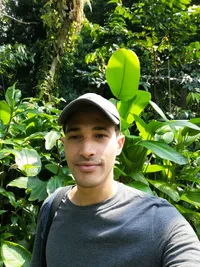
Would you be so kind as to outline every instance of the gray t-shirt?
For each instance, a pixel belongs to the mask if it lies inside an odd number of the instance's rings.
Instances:
[[[47,267],[162,267],[200,267],[200,243],[192,228],[189,224],[177,210],[165,200],[157,197],[151,197],[137,190],[119,183],[117,193],[111,198],[100,203],[86,206],[77,206],[70,201],[67,196],[63,199],[55,215],[49,234],[46,247]],[[31,267],[41,267],[38,257],[40,248],[40,222],[39,220],[32,263]]]

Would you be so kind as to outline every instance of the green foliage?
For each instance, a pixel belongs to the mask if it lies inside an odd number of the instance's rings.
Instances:
[[[137,57],[133,51],[124,49],[121,49],[112,54],[112,55],[108,63],[108,65],[106,71],[106,78],[109,85],[112,91],[113,95],[119,99],[123,99],[124,103],[125,102],[132,99],[137,93],[139,83],[140,73],[140,68],[139,61]],[[129,71],[126,70],[128,69]]]
[[[61,130],[57,123],[57,118],[60,111],[50,102],[45,103],[35,98],[21,99],[21,93],[14,85],[6,90],[5,100],[0,101],[0,176],[1,186],[0,184],[1,214],[0,237],[3,243],[1,250],[3,263],[7,266],[26,266],[21,263],[24,259],[28,267],[29,255],[27,250],[31,251],[32,247],[33,237],[35,233],[38,211],[42,201],[58,187],[74,183],[64,160],[64,154],[60,140]]]
[[[160,108],[148,98],[145,91],[143,96],[139,90],[138,92],[140,101],[136,102],[139,108],[132,108],[136,106],[135,102],[137,98],[133,93],[133,98],[128,101],[126,95],[128,88],[121,86],[124,77],[128,77],[135,76],[134,71],[130,68],[123,67],[124,74],[119,82],[118,76],[118,88],[115,86],[110,88],[114,96],[120,89],[120,94],[119,101],[117,105],[119,110],[122,121],[122,130],[126,137],[125,144],[121,155],[119,158],[119,163],[115,169],[115,178],[120,180],[129,185],[149,193],[158,195],[165,198],[170,202],[175,205],[179,202],[179,210],[186,208],[188,209],[187,214],[193,220],[190,220],[199,236],[200,236],[199,228],[200,218],[197,214],[200,206],[199,202],[200,186],[199,167],[197,162],[200,160],[198,142],[200,139],[200,117],[190,121],[168,120]],[[149,103],[154,107],[162,117],[164,121],[151,120],[148,124],[139,115]],[[116,77],[116,66],[110,60],[108,64],[109,77],[110,81]],[[124,54],[124,50],[120,49],[117,54]],[[189,177],[185,175],[186,170],[192,175]],[[134,54],[129,54],[130,57],[134,60]],[[133,126],[137,135],[133,134]],[[182,180],[187,181],[186,185]],[[186,215],[184,211],[182,215]],[[141,111],[138,114],[138,109]]]
[[[93,91],[104,95],[116,104],[122,119],[122,132],[127,136],[124,148],[115,167],[115,179],[153,195],[157,195],[167,199],[186,217],[200,238],[200,205],[199,201],[200,189],[200,156],[199,81],[199,17],[200,9],[198,5],[193,5],[194,1],[170,0],[155,1],[151,0],[131,1],[93,1],[93,12],[85,9],[86,17],[80,34],[75,34],[75,25],[70,23],[66,25],[70,9],[65,1],[4,1],[0,23],[1,28],[0,67],[1,82],[0,89],[0,197],[1,206],[0,239],[2,240],[0,266],[14,266],[15,262],[21,266],[23,261],[28,265],[31,257],[27,251],[31,251],[39,207],[44,199],[58,187],[74,183],[65,161],[60,136],[61,129],[57,125],[57,118],[60,112],[57,107],[64,104],[56,96],[64,96],[67,102],[85,92]],[[117,86],[119,77],[113,77],[110,57],[120,49],[127,52],[120,58],[128,58],[129,64],[134,50],[140,61],[141,71],[136,73],[130,73],[131,65],[125,70],[128,76],[124,81],[131,97],[125,98]],[[44,101],[38,98],[39,90],[48,99],[52,98],[54,102]],[[24,96],[33,96],[36,98],[24,98]],[[18,89],[14,88],[16,80]],[[123,63],[120,71],[124,71]],[[111,98],[115,95],[119,100]],[[135,57],[132,62],[138,62]]]
[[[140,60],[141,66],[141,73],[140,88],[150,92],[154,101],[172,118],[176,118],[179,116],[176,109],[177,105],[183,109],[187,108],[192,110],[188,117],[199,116],[197,104],[199,91],[199,41],[198,43],[199,35],[198,24],[199,6],[190,5],[190,1],[155,1],[151,1],[143,0],[134,2],[130,1],[111,1],[107,4],[108,12],[103,24],[101,27],[99,25],[87,24],[82,32],[88,40],[88,33],[90,28],[90,34],[93,38],[92,46],[89,44],[90,51],[86,58],[89,68],[87,75],[93,77],[88,81],[90,85],[98,85],[98,88],[105,88],[104,76],[105,72],[105,65],[112,53],[120,48],[126,48],[135,51]],[[185,101],[189,93],[188,102]]]
[[[2,241],[1,246],[2,255],[2,259],[6,267],[22,267],[20,266],[28,267],[30,266],[31,256],[30,252],[29,252],[23,247],[15,243],[6,241]]]

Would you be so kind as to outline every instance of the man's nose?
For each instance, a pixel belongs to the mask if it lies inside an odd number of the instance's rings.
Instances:
[[[85,158],[89,158],[95,155],[96,153],[95,146],[93,142],[91,141],[86,140],[82,142],[79,152],[79,154],[85,157]]]

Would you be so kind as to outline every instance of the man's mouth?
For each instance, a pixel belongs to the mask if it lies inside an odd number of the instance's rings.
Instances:
[[[85,162],[84,161],[76,163],[76,165],[79,169],[80,171],[85,172],[92,172],[94,171],[101,165],[100,162],[95,162],[97,161],[93,162]]]

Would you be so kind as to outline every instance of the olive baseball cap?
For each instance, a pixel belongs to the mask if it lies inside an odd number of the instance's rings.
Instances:
[[[71,114],[76,112],[82,106],[92,105],[100,109],[115,125],[119,125],[119,129],[120,127],[120,116],[117,109],[114,104],[113,104],[108,100],[97,94],[93,93],[87,93],[70,102],[63,110],[60,115],[58,119],[58,124],[64,126],[65,126],[66,123]]]

